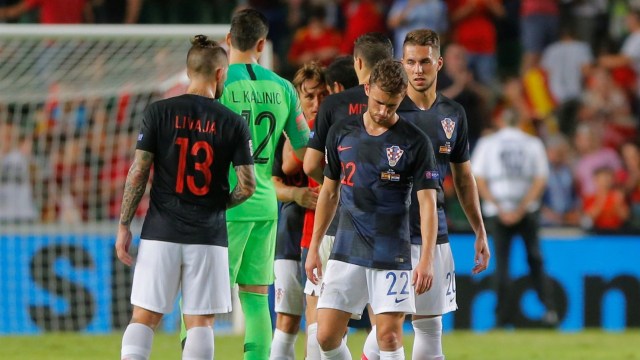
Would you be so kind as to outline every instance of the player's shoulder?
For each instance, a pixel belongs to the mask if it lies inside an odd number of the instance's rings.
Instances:
[[[439,113],[444,115],[449,114],[456,117],[463,118],[462,115],[466,115],[465,111],[462,105],[439,92],[438,91],[435,105]]]
[[[355,115],[350,115],[339,121],[333,124],[330,129],[330,133],[334,133],[335,134],[343,132],[352,131],[353,129],[357,129],[361,127],[360,125],[362,121],[362,114],[353,114]]]
[[[399,115],[398,121],[392,130],[400,136],[412,141],[414,140],[417,141],[429,140],[428,136],[413,122],[409,120],[406,116]]]
[[[323,99],[323,105],[326,104],[325,107],[334,108],[334,107],[364,100],[366,101],[367,97],[364,89],[364,85],[359,85],[350,88],[338,93],[329,95]]]

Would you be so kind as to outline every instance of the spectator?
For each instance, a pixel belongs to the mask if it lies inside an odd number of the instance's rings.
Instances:
[[[447,10],[447,4],[442,0],[395,0],[392,5],[387,18],[387,27],[394,32],[394,53],[396,58],[402,57],[402,45],[408,32],[420,28],[428,28],[440,34],[444,34],[448,31]]]
[[[614,187],[614,170],[608,166],[604,166],[596,169],[593,175],[595,186],[595,192],[584,199],[584,212],[586,216],[587,224],[590,229],[599,232],[620,232],[629,215],[629,209],[622,191]]]
[[[309,20],[306,26],[296,31],[288,56],[289,62],[294,66],[299,67],[311,61],[316,61],[323,65],[328,65],[339,53],[341,42],[341,36],[339,32],[325,23],[326,11],[323,6],[314,6],[311,8]]]
[[[542,54],[541,66],[547,72],[550,89],[558,105],[557,112],[560,131],[569,136],[575,131],[576,114],[579,106],[579,101],[583,91],[583,83],[593,60],[591,49],[587,43],[576,40],[570,28],[563,27],[560,39],[547,47]]]
[[[524,73],[530,69],[538,65],[542,51],[548,45],[556,40],[558,36],[559,16],[559,11],[558,0],[522,0],[520,9],[521,23],[520,33],[521,41],[524,51],[521,69],[521,73]]]
[[[570,22],[575,30],[576,36],[579,40],[588,43],[592,50],[596,53],[602,48],[607,40],[608,35],[607,30],[607,16],[608,0],[581,0],[579,1],[572,1],[568,4],[571,17]]]
[[[614,171],[619,171],[622,167],[620,158],[614,150],[602,146],[602,140],[601,133],[594,124],[582,124],[577,128],[574,140],[575,147],[578,153],[578,158],[574,168],[574,176],[577,181],[580,196],[584,198],[591,195],[595,192],[596,186],[593,177],[595,170],[602,167],[607,166],[611,167]]]
[[[505,9],[500,0],[448,0],[450,16],[453,33],[453,41],[461,45],[467,50],[469,63],[476,79],[488,86],[495,86],[497,70],[496,50],[497,44],[496,27],[494,23],[494,17],[501,17],[505,15]]]
[[[69,24],[92,23],[94,19],[90,1],[84,0],[23,0],[13,5],[0,8],[0,20],[17,18],[30,11],[37,9],[39,10],[39,22],[42,24]]]
[[[540,202],[547,180],[549,168],[543,144],[539,139],[525,133],[517,128],[519,118],[513,109],[504,109],[496,116],[498,132],[480,140],[472,156],[472,166],[483,203],[483,212],[488,219],[489,229],[493,236],[496,264],[495,283],[497,292],[496,323],[497,327],[503,327],[513,322],[512,316],[515,305],[509,295],[509,269],[511,244],[514,236],[518,233],[524,241],[533,285],[541,301],[546,306],[546,311],[541,320],[541,324],[551,326],[557,324],[558,318],[553,301],[550,284],[543,268],[543,258],[540,249],[538,230]]]
[[[366,33],[375,32],[386,33],[384,17],[383,5],[381,0],[343,0],[342,12],[345,18],[345,26],[343,34],[343,41],[340,50],[340,54],[353,54],[354,44],[357,38]]]
[[[470,151],[472,151],[479,137],[488,125],[485,120],[488,116],[488,105],[491,100],[491,92],[487,87],[475,80],[473,75],[468,66],[467,53],[463,46],[453,43],[446,47],[443,55],[444,65],[442,70],[438,74],[437,88],[444,95],[462,105],[467,115],[468,129],[468,135]]]
[[[616,174],[616,181],[621,187],[630,206],[630,216],[627,222],[631,231],[640,232],[640,148],[636,142],[626,142],[620,149],[624,165],[624,168]]]
[[[92,0],[96,23],[130,24],[138,23],[143,3],[143,0]]]
[[[541,221],[542,225],[551,226],[579,226],[580,214],[579,200],[577,193],[574,179],[569,159],[571,151],[568,141],[562,134],[556,134],[549,137],[546,143],[546,147],[547,157],[549,161],[549,179],[542,199],[541,216]]]

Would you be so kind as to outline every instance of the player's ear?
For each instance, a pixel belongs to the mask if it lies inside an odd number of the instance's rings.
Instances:
[[[227,46],[227,48],[231,48],[231,35],[232,34],[228,33],[225,38],[225,42]]]
[[[266,41],[266,39],[264,38],[260,38],[262,39],[259,39],[256,45],[256,49],[258,53],[262,53],[264,50],[265,45]]]
[[[438,56],[437,65],[437,71],[440,71],[443,66],[443,58],[441,55],[439,58]]]
[[[370,94],[370,85],[369,83],[365,83],[364,86],[365,92],[368,97]]]

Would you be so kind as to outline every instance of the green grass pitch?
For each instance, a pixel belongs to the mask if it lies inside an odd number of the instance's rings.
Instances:
[[[457,331],[446,333],[443,340],[447,360],[509,360],[520,359],[579,360],[583,359],[624,360],[640,359],[640,331],[636,330],[617,333],[590,330],[574,333],[566,333],[546,330],[540,331],[492,331],[484,333]],[[52,333],[43,335],[29,336],[8,336],[0,337],[0,359],[53,359],[76,360],[85,359],[108,360],[119,359],[121,332],[107,335],[87,335],[75,333]],[[151,360],[180,359],[180,349],[177,334],[159,333],[154,339],[154,345]],[[215,350],[216,360],[242,360],[242,336],[221,335],[216,337]],[[349,334],[348,342],[354,359],[359,359],[365,336],[364,332]],[[303,338],[299,335],[297,345],[297,359],[303,359]],[[410,333],[405,338],[405,347],[408,360],[413,339]]]

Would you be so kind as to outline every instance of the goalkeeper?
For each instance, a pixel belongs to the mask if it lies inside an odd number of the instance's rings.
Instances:
[[[267,18],[255,9],[243,9],[232,17],[230,32],[226,38],[230,54],[230,65],[221,102],[245,118],[249,125],[254,151],[253,155],[257,185],[255,194],[245,203],[227,212],[227,225],[229,240],[230,285],[238,284],[240,301],[245,318],[244,360],[268,360],[272,335],[272,328],[268,302],[268,287],[274,280],[274,260],[277,218],[277,202],[275,189],[271,178],[275,152],[278,141],[284,130],[299,160],[303,158],[309,136],[309,129],[301,110],[297,94],[291,83],[256,63],[265,47],[268,30]],[[235,175],[230,172],[230,184],[235,185]],[[180,337],[183,341],[187,337],[183,330]]]

